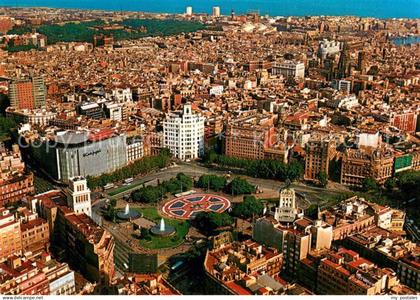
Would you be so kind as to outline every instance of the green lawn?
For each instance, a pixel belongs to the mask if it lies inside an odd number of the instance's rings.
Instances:
[[[167,237],[159,237],[151,235],[149,240],[144,239],[140,239],[139,243],[141,247],[146,248],[153,249],[168,248],[172,248],[177,246],[183,243],[184,238],[187,234],[189,230],[189,225],[188,221],[184,221],[172,219],[165,218],[165,224],[175,227],[176,232],[173,236]],[[158,223],[162,217],[159,214],[155,207],[146,207],[136,209],[141,212],[144,218],[148,219],[156,223]]]

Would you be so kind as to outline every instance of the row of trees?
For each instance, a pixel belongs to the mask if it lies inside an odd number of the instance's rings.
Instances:
[[[93,189],[105,186],[106,184],[118,181],[121,181],[127,178],[134,177],[141,174],[145,174],[151,171],[156,169],[166,167],[170,163],[171,155],[168,149],[163,149],[159,155],[149,157],[145,157],[111,173],[107,173],[97,177],[88,176],[87,180],[89,188]]]
[[[298,161],[293,161],[288,164],[286,164],[278,160],[271,159],[257,160],[244,159],[222,155],[216,153],[212,151],[206,155],[206,163],[241,169],[249,176],[262,178],[294,181],[300,179],[304,173],[304,167],[302,163]]]
[[[180,172],[176,177],[158,184],[158,186],[145,186],[135,191],[131,194],[133,200],[137,202],[148,203],[155,203],[161,200],[168,193],[174,194],[190,190],[194,184],[192,178]],[[255,192],[255,187],[249,183],[244,179],[238,177],[234,178],[228,185],[226,178],[222,176],[210,175],[202,175],[196,183],[196,186],[202,188],[209,188],[215,191],[219,191],[223,190],[227,193],[234,195],[250,194]]]
[[[185,32],[193,32],[205,28],[204,24],[198,22],[175,20],[141,19],[128,19],[119,23],[130,29],[104,30],[96,27],[104,25],[104,21],[98,20],[76,23],[67,23],[62,25],[56,24],[52,24],[42,25],[36,28],[36,31],[47,36],[48,43],[53,44],[60,42],[93,42],[93,35],[103,34],[107,36],[112,34],[115,40],[137,39],[148,36],[169,35],[173,35]],[[27,25],[26,27],[16,28],[9,31],[9,34],[22,34],[32,32],[33,28]],[[14,48],[12,44],[10,49],[17,51],[18,49],[25,50],[30,50],[25,48]]]
[[[193,180],[188,176],[180,172],[175,178],[172,178],[168,181],[164,181],[157,186],[145,186],[135,191],[131,194],[132,199],[137,202],[148,203],[155,203],[164,198],[165,194],[169,193],[173,194],[189,190],[193,187]]]
[[[223,176],[211,175],[202,175],[196,183],[196,186],[203,189],[210,189],[217,192],[223,190],[225,187],[227,183],[227,179]]]
[[[251,194],[255,192],[256,188],[255,186],[251,184],[246,180],[239,177],[235,177],[231,182],[227,183],[227,179],[223,176],[211,175],[202,175],[196,183],[196,186],[203,189],[210,189],[217,192],[222,190],[225,192],[234,196],[238,195],[247,194]]]
[[[238,195],[247,194],[251,194],[255,192],[256,188],[254,185],[252,185],[246,180],[239,177],[236,177],[227,185],[225,189],[227,194],[228,193],[234,196]]]

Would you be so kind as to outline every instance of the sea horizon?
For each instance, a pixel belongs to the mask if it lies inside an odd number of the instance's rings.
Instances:
[[[237,14],[241,14],[258,11],[261,15],[280,16],[344,16],[367,17],[385,19],[402,18],[415,19],[420,18],[420,0],[384,0],[380,1],[374,0],[321,0],[319,1],[307,0],[208,0],[204,1],[200,0],[176,0],[172,1],[164,0],[154,0],[122,1],[104,0],[100,1],[86,0],[73,1],[69,0],[0,0],[0,7],[29,8],[27,7],[40,8],[45,7],[59,9],[80,9],[89,10],[122,11],[170,14],[180,14],[184,13],[187,6],[192,6],[194,13],[211,13],[212,6],[219,6],[223,15],[229,15],[232,10]]]

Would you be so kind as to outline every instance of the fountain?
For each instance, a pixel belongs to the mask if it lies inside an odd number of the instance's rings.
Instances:
[[[175,228],[172,226],[167,226],[165,223],[165,221],[162,217],[158,226],[158,224],[152,226],[150,230],[153,235],[165,237],[165,236],[169,236],[174,234],[175,232]]]
[[[126,220],[135,219],[141,216],[141,215],[138,211],[134,210],[131,210],[128,203],[127,203],[125,207],[124,211],[121,211],[117,212],[117,216],[119,219]]]

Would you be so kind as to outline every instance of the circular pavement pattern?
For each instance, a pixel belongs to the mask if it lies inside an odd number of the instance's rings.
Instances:
[[[164,205],[162,209],[164,214],[172,218],[181,219],[185,219],[183,220],[194,218],[194,216],[200,212],[214,212],[221,213],[228,209],[231,205],[229,200],[221,196],[209,194],[190,194],[192,195],[183,196],[173,199],[166,203]]]

